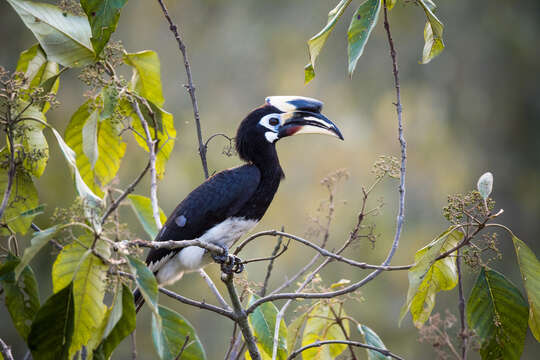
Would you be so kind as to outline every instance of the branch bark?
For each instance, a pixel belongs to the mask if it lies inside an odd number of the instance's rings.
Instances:
[[[8,123],[6,126],[6,130],[9,146],[10,155],[9,158],[9,165],[7,186],[5,191],[3,197],[0,207],[0,219],[1,219],[8,204],[11,193],[12,188],[16,170],[15,166],[14,151],[15,153],[13,138],[13,131],[10,124],[8,118]]]
[[[14,360],[13,356],[11,352],[11,348],[0,338],[0,351],[3,356],[5,360]]]

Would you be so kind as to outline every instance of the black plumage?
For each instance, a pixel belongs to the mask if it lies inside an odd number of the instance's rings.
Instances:
[[[313,99],[298,97],[291,98],[269,97],[265,104],[249,113],[239,126],[236,138],[236,148],[239,156],[247,164],[220,172],[205,181],[188,195],[174,210],[154,241],[203,239],[226,248],[236,241],[238,237],[261,219],[268,208],[284,176],[277,154],[275,143],[279,138],[296,134],[303,126],[317,128],[313,132],[328,133],[342,138],[337,127],[321,114],[322,103]],[[182,263],[186,263],[185,267],[198,267],[198,258],[194,260],[182,258],[181,253],[188,254],[185,248],[176,250],[162,249],[152,249],[147,256],[146,262],[160,281],[166,284],[169,270],[163,270],[166,264],[176,260],[177,269],[184,269]],[[134,294],[138,310],[144,301],[138,289]],[[200,252],[193,250],[198,257]],[[227,232],[234,228],[233,234]]]

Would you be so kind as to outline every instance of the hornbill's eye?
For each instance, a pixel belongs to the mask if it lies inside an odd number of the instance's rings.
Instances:
[[[279,124],[279,120],[276,118],[271,118],[269,119],[269,123],[271,126],[275,126]]]

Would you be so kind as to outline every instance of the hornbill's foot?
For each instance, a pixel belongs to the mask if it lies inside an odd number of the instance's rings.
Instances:
[[[241,259],[234,255],[228,253],[227,247],[221,246],[225,253],[221,254],[212,254],[213,260],[221,265],[221,271],[227,274],[231,274],[234,273],[239,274],[244,270],[244,266]]]

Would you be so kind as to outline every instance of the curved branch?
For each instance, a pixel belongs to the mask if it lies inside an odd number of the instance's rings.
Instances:
[[[269,230],[256,233],[244,240],[235,250],[234,254],[237,255],[248,243],[261,236],[283,236],[301,243],[315,250],[324,256],[332,258],[338,261],[343,262],[352,266],[361,268],[362,269],[377,269],[386,271],[405,270],[409,269],[412,265],[397,266],[377,265],[368,264],[364,262],[360,262],[346,258],[340,255],[331,252],[307,240],[292,234],[287,233],[275,230]]]
[[[324,341],[317,341],[311,344],[302,347],[294,351],[287,359],[290,360],[296,357],[304,351],[311,348],[318,347],[326,345],[335,344],[343,344],[360,347],[379,352],[385,356],[389,356],[395,359],[400,360],[405,360],[399,356],[394,354],[388,350],[370,345],[354,341],[342,340],[326,340]]]

